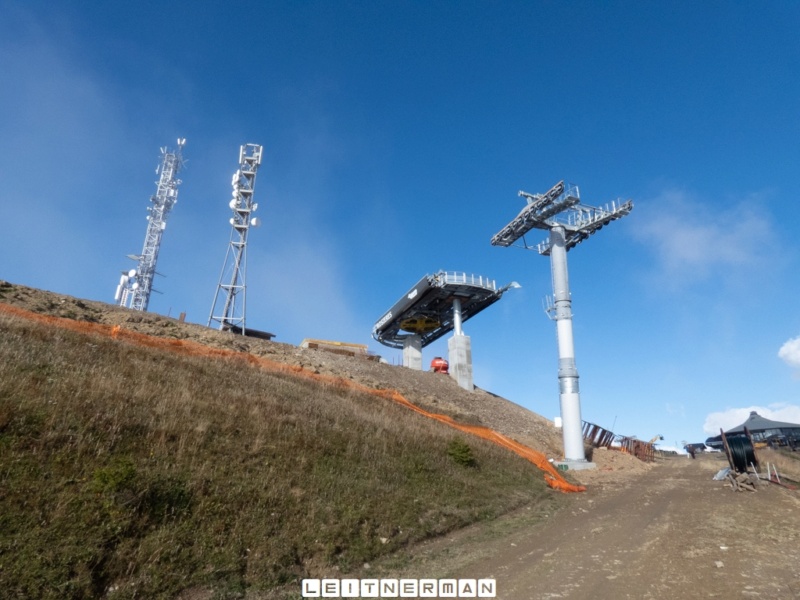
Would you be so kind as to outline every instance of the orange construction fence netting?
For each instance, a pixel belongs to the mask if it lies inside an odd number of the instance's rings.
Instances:
[[[125,329],[120,326],[81,321],[37,313],[0,302],[0,311],[18,317],[81,333],[94,334],[128,342],[136,345],[165,350],[188,356],[201,356],[213,358],[240,358],[251,364],[273,372],[280,372],[369,394],[393,401],[419,414],[458,430],[492,442],[513,452],[531,462],[544,472],[545,481],[551,488],[564,492],[585,492],[585,486],[572,484],[565,479],[544,454],[486,427],[461,423],[446,415],[429,412],[413,404],[395,390],[375,389],[348,379],[316,373],[297,365],[291,365],[256,356],[247,352],[209,347],[198,342],[153,336]]]

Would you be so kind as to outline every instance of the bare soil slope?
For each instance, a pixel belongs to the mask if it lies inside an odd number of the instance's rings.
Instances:
[[[453,379],[430,372],[412,370],[378,362],[339,355],[322,350],[300,348],[294,345],[234,335],[151,313],[142,313],[95,301],[84,300],[65,295],[0,281],[0,302],[35,312],[71,319],[119,326],[132,331],[155,336],[196,341],[210,347],[248,352],[257,356],[309,369],[317,373],[350,379],[376,389],[387,388],[396,390],[413,403],[429,411],[449,415],[460,421],[489,427],[555,459],[563,457],[561,433],[550,420],[488,391],[477,388],[471,393],[460,388]],[[596,453],[592,460],[599,466],[597,471],[570,474],[570,478],[584,484],[611,480],[646,470],[651,467],[630,456],[614,452]]]
[[[340,355],[322,350],[306,349],[287,344],[234,335],[151,313],[142,313],[99,302],[85,300],[0,281],[0,302],[35,312],[72,319],[120,326],[126,329],[150,335],[195,341],[211,347],[242,351],[291,365],[297,365],[318,373],[355,380],[369,387],[395,389],[413,403],[432,412],[447,414],[461,421],[490,427],[524,444],[557,458],[561,447],[560,432],[555,429],[552,422],[507,400],[480,389],[468,394],[450,378],[428,372],[415,371],[378,362]]]

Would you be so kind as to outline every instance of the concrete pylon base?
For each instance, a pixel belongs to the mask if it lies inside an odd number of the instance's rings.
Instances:
[[[595,463],[587,461],[567,460],[563,460],[561,461],[556,461],[553,463],[556,468],[560,470],[586,470],[595,469],[597,465]]]
[[[414,334],[416,335],[411,335],[404,340],[403,351],[403,366],[406,367],[417,370],[422,370],[422,349],[421,336]]]
[[[474,390],[471,348],[471,341],[469,336],[461,335],[456,335],[448,340],[449,362],[449,375],[456,380],[460,387],[470,391]]]

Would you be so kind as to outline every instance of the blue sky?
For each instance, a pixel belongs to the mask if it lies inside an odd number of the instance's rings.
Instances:
[[[216,2],[0,2],[0,279],[111,304],[120,273],[142,247],[160,147],[187,138],[178,204],[170,215],[157,268],[162,273],[149,310],[206,324],[230,236],[228,202],[240,144],[252,142],[265,146],[255,195],[263,225],[249,237],[247,326],[276,332],[278,341],[296,344],[307,337],[365,343],[393,363],[401,354],[370,340],[372,324],[421,277],[439,270],[460,271],[523,285],[464,325],[472,340],[475,383],[550,418],[558,415],[556,329],[541,308],[551,290],[549,260],[529,250],[491,247],[489,241],[524,205],[516,191],[543,192],[561,179],[579,185],[586,205],[633,198],[634,212],[568,253],[583,419],[643,439],[663,433],[666,445],[697,440],[742,422],[752,408],[771,418],[800,422],[800,329],[796,186],[800,156],[800,5],[795,2]],[[447,353],[445,338],[424,350],[423,362]]]

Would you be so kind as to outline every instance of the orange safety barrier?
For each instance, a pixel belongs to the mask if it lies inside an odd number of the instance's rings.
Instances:
[[[369,394],[393,401],[419,414],[461,431],[495,443],[526,459],[544,472],[545,481],[551,488],[564,492],[581,492],[586,490],[585,486],[576,485],[566,481],[559,471],[550,463],[544,454],[486,427],[460,423],[446,415],[428,412],[412,403],[395,390],[375,389],[344,378],[315,373],[297,365],[291,365],[255,356],[246,352],[213,348],[193,341],[164,338],[140,333],[125,329],[119,326],[80,321],[36,313],[11,305],[0,303],[0,311],[19,317],[73,331],[100,335],[146,347],[166,350],[189,356],[202,356],[214,358],[240,358],[253,365],[275,372],[280,372]]]

